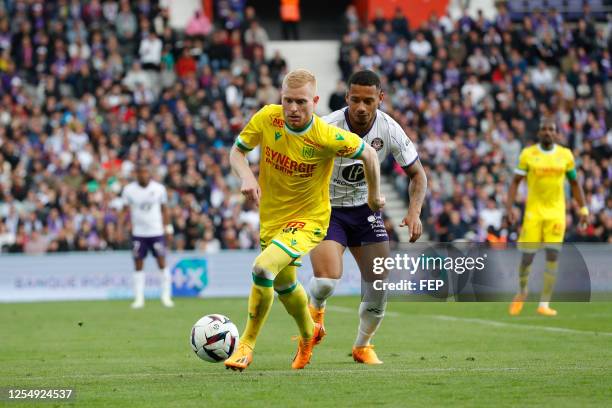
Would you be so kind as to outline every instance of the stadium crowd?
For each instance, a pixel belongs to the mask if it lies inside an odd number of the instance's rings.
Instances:
[[[43,1],[5,1],[0,12],[0,80],[2,99],[0,106],[0,246],[4,251],[34,253],[75,250],[79,251],[128,248],[129,232],[118,221],[122,203],[119,197],[123,185],[129,181],[137,160],[147,160],[155,170],[155,178],[168,187],[171,216],[175,231],[172,248],[215,251],[221,248],[255,248],[258,244],[258,215],[255,209],[243,205],[228,163],[229,148],[245,121],[262,104],[279,102],[278,86],[287,65],[280,55],[265,61],[263,47],[268,37],[255,18],[255,9],[244,7],[244,2],[218,2],[221,18],[214,26],[206,16],[196,12],[182,34],[169,27],[168,10],[154,1]]]
[[[503,210],[508,186],[521,148],[535,142],[541,116],[555,117],[561,138],[560,143],[572,148],[591,215],[590,226],[585,229],[578,228],[576,203],[568,214],[566,239],[572,241],[612,241],[611,151],[612,143],[612,62],[610,58],[612,22],[597,25],[587,10],[574,26],[564,21],[562,15],[554,10],[533,13],[518,24],[512,24],[505,5],[500,3],[497,17],[489,22],[481,13],[473,20],[466,12],[456,21],[432,15],[429,21],[413,29],[398,7],[392,19],[386,19],[379,13],[366,25],[361,24],[352,5],[347,9],[339,61],[344,81],[356,69],[374,69],[382,75],[386,94],[384,109],[394,117],[418,145],[420,157],[428,175],[428,195],[423,215],[424,224],[431,239],[444,242],[467,239],[472,241],[511,242],[517,239],[517,226],[509,226]],[[407,197],[407,181],[402,169],[391,162],[385,169],[403,195]],[[333,109],[341,106],[340,92],[331,99]],[[523,183],[523,198],[527,186]]]
[[[258,247],[258,210],[242,203],[237,179],[231,175],[227,154],[236,134],[260,105],[279,102],[279,85],[287,66],[279,53],[269,60],[263,56],[268,37],[253,9],[242,2],[219,1],[217,21],[197,12],[182,33],[169,26],[168,10],[153,0],[57,0],[15,0],[0,3],[0,244],[2,251],[31,253],[120,249],[129,247],[128,230],[118,222],[122,205],[119,195],[139,159],[150,162],[157,179],[168,187],[171,218],[175,231],[172,248],[209,251]],[[424,219],[430,238],[441,241],[515,239],[515,231],[507,226],[502,211],[506,188],[521,147],[533,141],[541,114],[555,115],[564,141],[574,152],[592,216],[592,225],[586,230],[575,229],[575,208],[568,216],[568,237],[573,240],[610,241],[612,218],[610,143],[610,27],[597,27],[587,16],[572,28],[559,15],[537,14],[514,27],[502,10],[494,22],[465,16],[455,21],[435,17],[418,29],[411,28],[400,11],[391,21],[380,17],[362,27],[353,8],[349,6],[339,60],[344,79],[357,68],[371,68],[382,74],[386,93],[385,109],[396,118],[417,145],[430,182]],[[407,190],[407,179],[391,160],[385,169],[402,193]],[[333,98],[338,108],[343,98]]]

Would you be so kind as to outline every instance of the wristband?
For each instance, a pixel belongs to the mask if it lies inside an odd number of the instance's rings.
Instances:
[[[172,224],[169,224],[165,225],[165,233],[169,235],[173,235],[174,233],[174,229]]]
[[[584,206],[580,208],[579,213],[580,215],[587,216],[589,215],[589,210],[587,206]]]

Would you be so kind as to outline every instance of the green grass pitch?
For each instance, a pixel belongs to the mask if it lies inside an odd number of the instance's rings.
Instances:
[[[163,309],[157,300],[149,300],[144,310],[132,311],[127,301],[0,304],[0,387],[75,387],[76,399],[71,402],[50,402],[44,406],[215,407],[282,407],[462,406],[610,406],[612,398],[612,302],[579,303],[555,303],[560,315],[554,319],[535,315],[535,303],[526,304],[522,317],[512,318],[506,315],[507,303],[389,303],[387,316],[374,342],[384,365],[373,367],[355,364],[349,355],[357,326],[357,298],[338,297],[330,299],[326,323],[328,335],[316,349],[311,364],[303,371],[291,371],[290,363],[297,344],[290,338],[296,331],[292,321],[277,300],[258,343],[253,364],[243,374],[226,370],[222,363],[214,364],[199,360],[190,349],[189,336],[191,325],[204,314],[221,313],[233,319],[241,331],[244,327],[247,299],[177,299],[175,309]],[[0,406],[43,406],[38,402],[0,402]]]

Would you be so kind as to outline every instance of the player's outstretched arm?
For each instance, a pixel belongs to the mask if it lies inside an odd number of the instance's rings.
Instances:
[[[421,163],[418,159],[408,167],[403,168],[410,180],[409,191],[409,198],[410,202],[407,214],[404,218],[400,227],[408,226],[411,237],[410,238],[410,242],[415,242],[422,235],[422,224],[420,218],[422,208],[425,197],[427,185],[427,178]]]
[[[515,224],[518,220],[514,211],[513,210],[514,203],[516,199],[516,195],[518,190],[518,186],[519,186],[524,177],[523,175],[515,174],[513,178],[509,189],[506,206],[506,212],[509,224],[511,225]]]
[[[374,211],[379,211],[385,206],[385,199],[380,192],[380,166],[376,150],[367,144],[365,144],[364,150],[359,158],[364,164],[365,175],[368,188],[368,206]]]
[[[249,165],[244,152],[239,149],[235,144],[230,151],[230,164],[234,172],[235,172],[242,182],[241,188],[241,192],[248,200],[252,200],[258,207],[261,195],[261,190],[256,178]]]

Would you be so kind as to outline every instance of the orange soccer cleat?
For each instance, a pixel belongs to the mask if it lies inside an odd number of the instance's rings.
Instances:
[[[322,327],[319,323],[315,323],[314,328],[313,336],[307,340],[300,337],[299,339],[298,348],[297,352],[293,360],[292,365],[292,369],[303,369],[310,361],[312,356],[312,352],[314,347],[316,343],[316,339],[321,337],[320,334]]]
[[[314,322],[320,324],[320,329],[317,336],[314,339],[315,345],[318,345],[322,340],[326,333],[324,326],[325,307],[318,309],[313,306],[314,305],[309,304],[309,310]]]
[[[517,294],[513,299],[513,300],[509,307],[509,314],[512,316],[518,316],[521,312],[523,308],[526,297],[526,295],[521,294]]]
[[[544,316],[552,317],[557,315],[557,311],[547,306],[539,306],[537,309],[537,313]]]
[[[224,363],[227,369],[237,370],[242,372],[245,369],[250,365],[253,359],[253,349],[246,344],[240,343],[237,349]]]
[[[355,362],[373,365],[378,365],[383,363],[378,357],[375,351],[373,345],[369,345],[360,347],[354,346],[352,350],[352,355]]]

